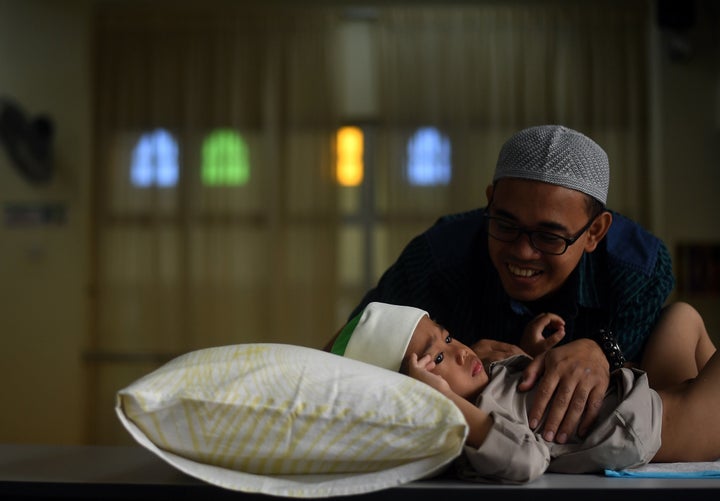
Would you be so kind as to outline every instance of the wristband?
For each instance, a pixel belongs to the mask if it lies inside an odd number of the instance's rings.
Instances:
[[[599,329],[596,340],[606,357],[610,365],[610,371],[620,368],[625,364],[626,360],[618,343],[611,331],[603,329]]]

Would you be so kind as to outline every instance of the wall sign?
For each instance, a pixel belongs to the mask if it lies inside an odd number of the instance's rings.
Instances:
[[[60,226],[65,224],[66,220],[66,207],[64,203],[6,203],[4,207],[4,223],[6,227],[15,228],[46,226]]]

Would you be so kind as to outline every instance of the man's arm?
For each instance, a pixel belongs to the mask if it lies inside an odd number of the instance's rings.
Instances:
[[[665,246],[661,244],[653,274],[649,277],[627,276],[628,285],[623,288],[634,292],[620,297],[618,308],[613,319],[611,327],[614,335],[623,351],[624,356],[628,361],[639,362],[642,356],[642,350],[648,337],[658,320],[662,309],[674,286],[674,280],[671,259]]]
[[[622,221],[619,232],[608,245],[608,259],[618,264],[608,266],[606,279],[613,298],[612,304],[608,302],[611,324],[603,327],[611,329],[621,348],[626,359],[632,362],[639,362],[642,356],[642,350],[649,335],[657,321],[662,307],[666,302],[675,284],[671,256],[665,244],[655,237],[637,229],[637,225],[628,223],[616,216],[613,221],[614,228]]]

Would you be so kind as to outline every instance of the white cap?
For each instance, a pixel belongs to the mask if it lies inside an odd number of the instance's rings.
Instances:
[[[399,370],[406,351],[418,322],[426,315],[426,311],[414,307],[372,302],[366,306],[364,310],[344,327],[338,336],[332,348],[333,353],[395,371]]]
[[[581,133],[563,126],[555,125],[544,125],[525,129],[512,136],[503,146],[500,151],[493,180],[495,182],[503,178],[519,178],[540,181],[564,187],[585,193],[606,204],[609,185],[609,161],[606,152],[594,141]]]

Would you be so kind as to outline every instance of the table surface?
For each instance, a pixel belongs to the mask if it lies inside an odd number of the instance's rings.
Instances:
[[[208,484],[184,474],[139,445],[126,447],[0,444],[0,499],[11,497],[18,499],[149,499],[155,501],[163,499],[269,499],[264,495],[250,494],[222,489]],[[449,498],[453,501],[464,499],[477,501],[490,495],[501,495],[504,501],[519,499],[553,499],[582,496],[582,501],[592,499],[625,498],[630,495],[652,496],[657,499],[706,499],[720,495],[720,479],[681,479],[611,478],[600,475],[576,475],[546,474],[534,482],[520,486],[472,483],[443,478],[419,481],[382,491],[351,497],[377,500],[405,498],[412,501]]]

